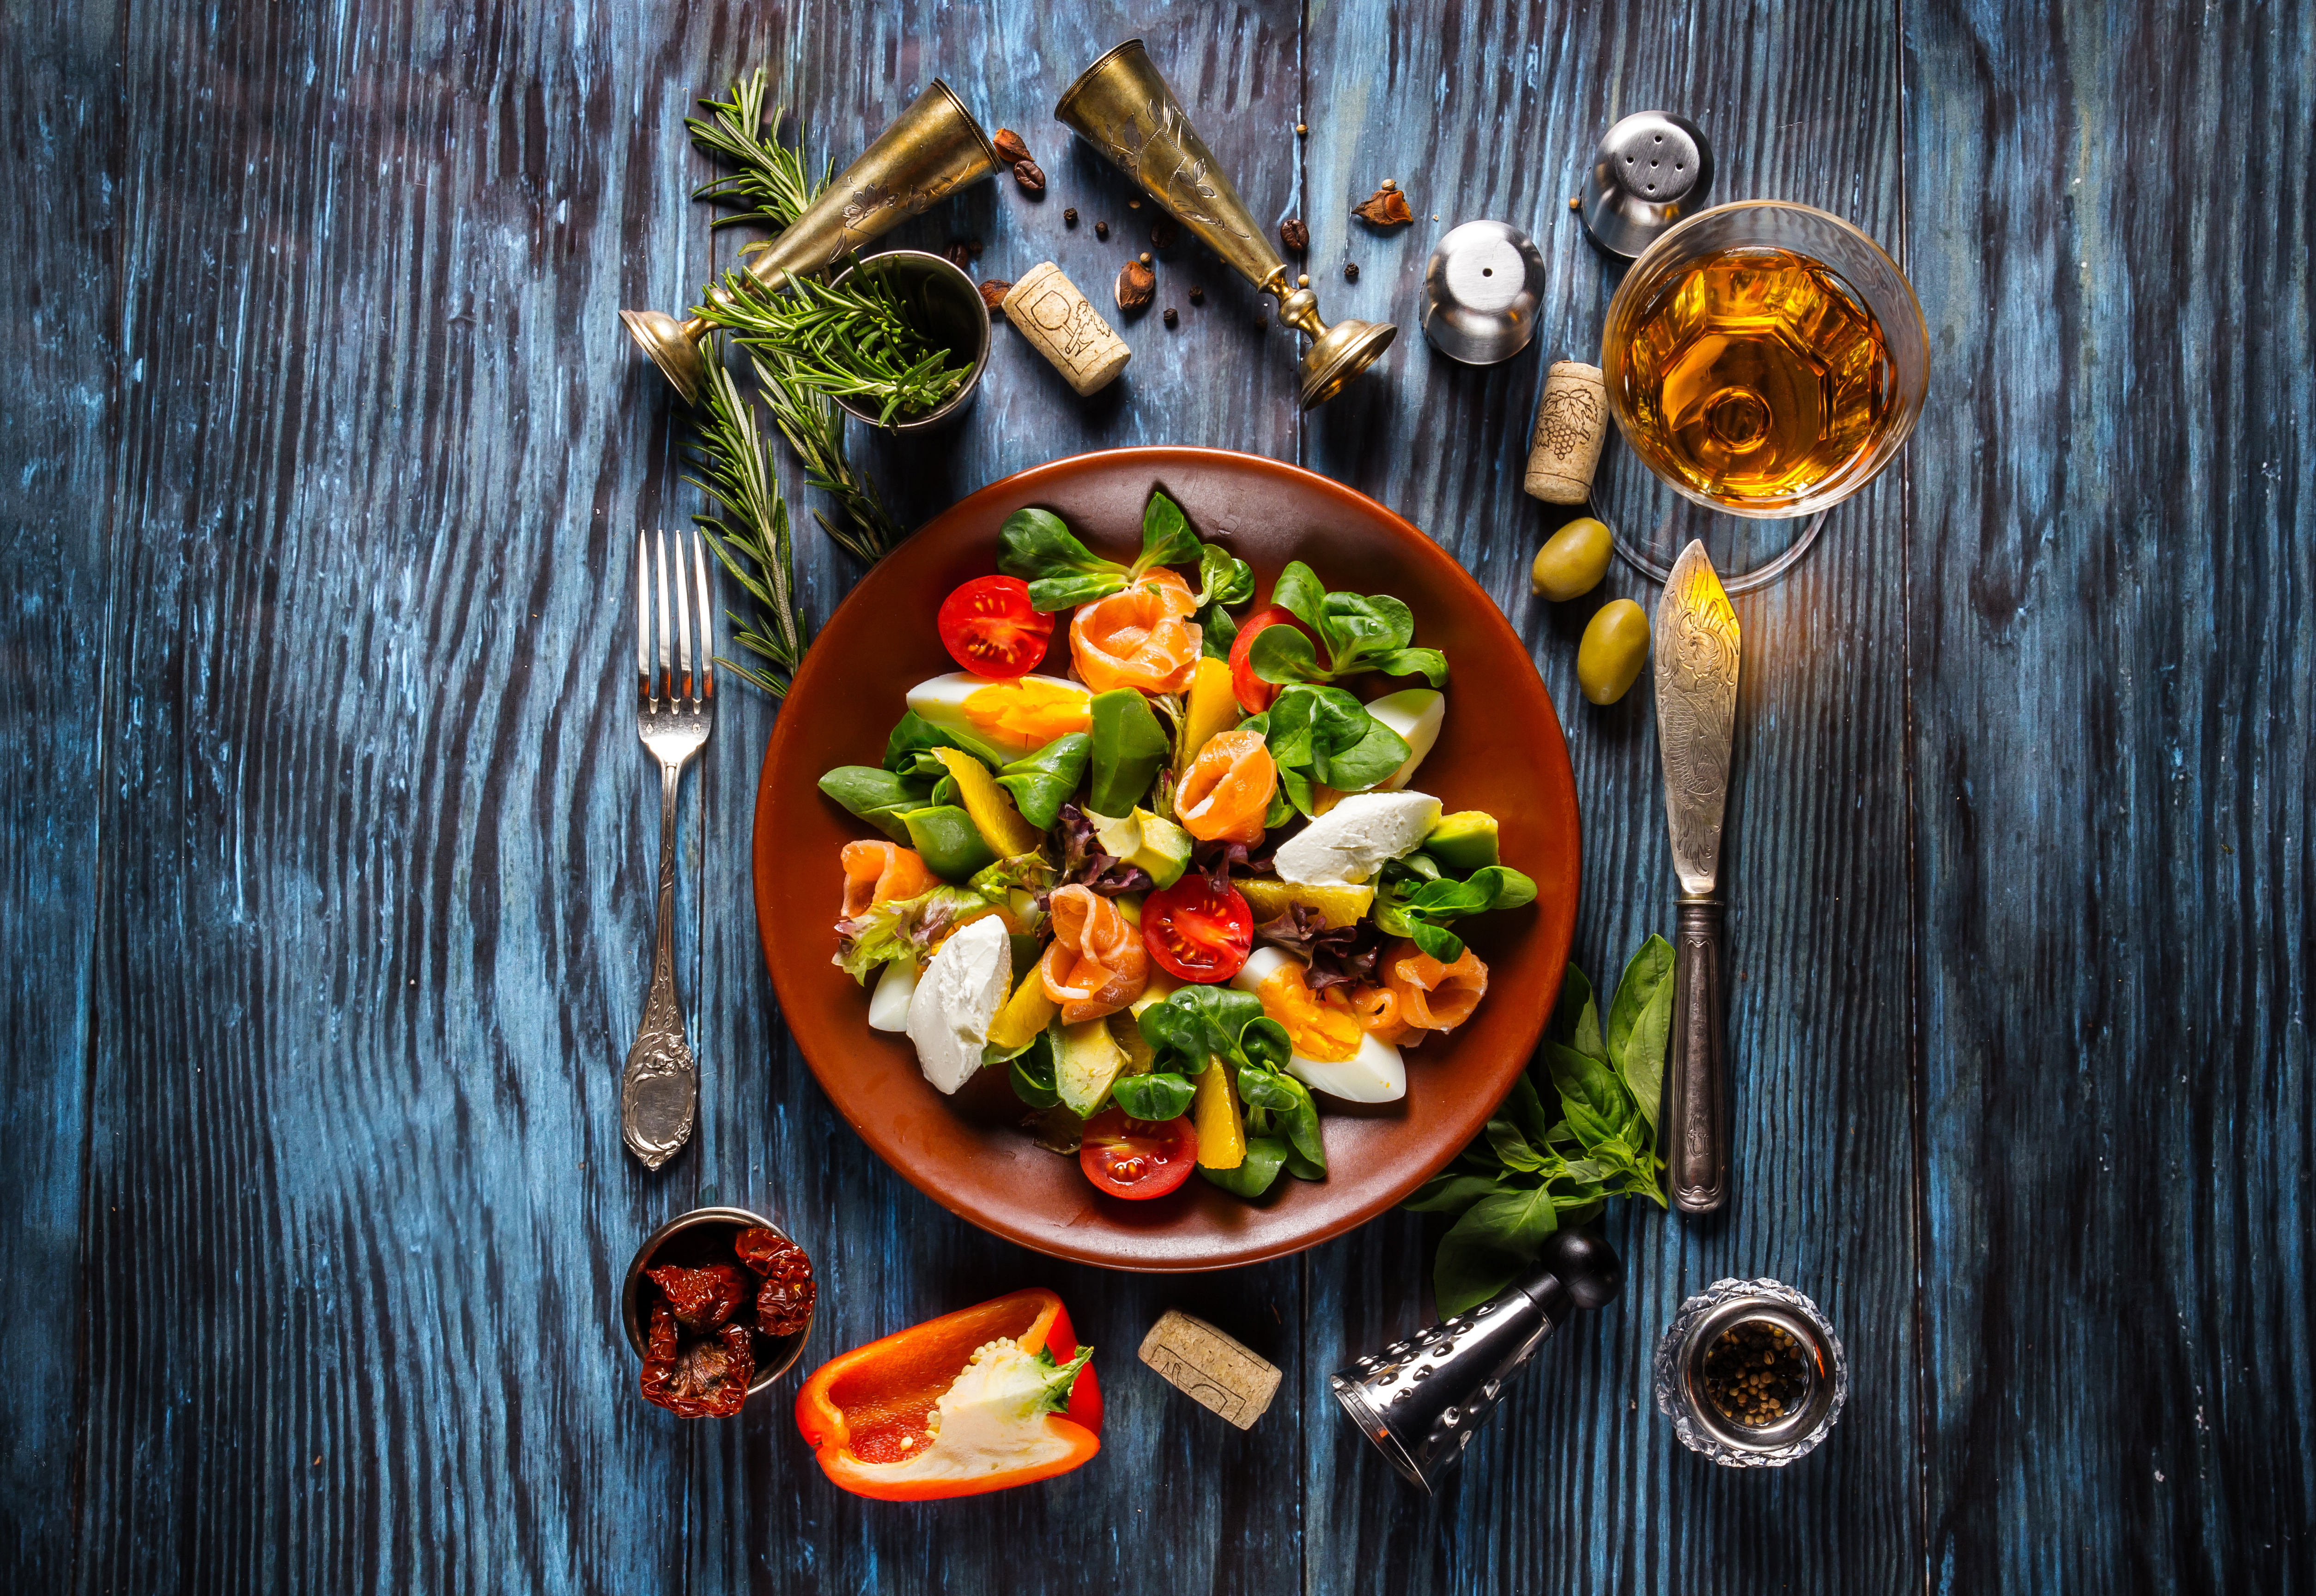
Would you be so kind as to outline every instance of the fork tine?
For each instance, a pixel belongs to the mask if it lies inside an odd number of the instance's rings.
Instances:
[[[658,639],[657,664],[659,676],[667,687],[666,696],[672,700],[673,695],[671,677],[671,628],[670,598],[667,577],[667,547],[664,530],[657,531],[657,559],[656,563]]]
[[[697,581],[699,622],[699,663],[700,679],[698,696],[703,705],[712,701],[713,685],[713,626],[703,541],[699,532],[695,527],[693,564]]]
[[[637,541],[638,573],[637,593],[638,690],[640,698],[647,704],[651,696],[649,567],[646,536],[639,529]]]
[[[673,544],[673,581],[676,619],[674,634],[679,673],[671,689],[672,696],[690,699],[694,696],[689,594],[681,533]]]

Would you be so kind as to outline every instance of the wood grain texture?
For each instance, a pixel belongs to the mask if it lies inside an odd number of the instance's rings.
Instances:
[[[70,1582],[75,1556],[73,1485],[81,1465],[84,1232],[96,912],[104,869],[97,799],[102,775],[102,721],[120,361],[98,333],[115,307],[116,196],[107,177],[120,155],[111,20],[50,13],[0,24],[0,98],[11,107],[11,132],[0,144],[0,182],[37,202],[9,207],[0,229],[0,355],[11,375],[0,390],[0,967],[10,972],[0,1000],[0,1209],[11,1227],[8,1312],[0,1315],[0,1362],[12,1388],[0,1408],[0,1588],[59,1591]]]
[[[1722,875],[1729,907],[1733,1198],[1724,1214],[1698,1222],[1620,1202],[1606,1227],[1628,1271],[1623,1299],[1549,1343],[1435,1502],[1411,1492],[1312,1384],[1306,1520],[1320,1587],[1383,1592],[1703,1589],[1900,1592],[1919,1583],[1906,925],[1892,908],[1907,900],[1902,492],[1888,478],[1834,513],[1822,544],[1786,582],[1736,602],[1743,640],[1736,762]],[[1836,4],[1749,8],[1693,31],[1644,7],[1563,11],[1481,3],[1421,16],[1372,2],[1314,10],[1308,47],[1311,224],[1330,314],[1412,315],[1426,254],[1447,227],[1479,217],[1507,220],[1535,236],[1547,261],[1546,319],[1531,350],[1499,368],[1465,368],[1432,351],[1411,324],[1382,374],[1312,420],[1306,462],[1385,501],[1449,546],[1524,631],[1565,722],[1586,813],[1585,886],[1575,957],[1603,988],[1648,932],[1671,932],[1673,892],[1652,696],[1645,684],[1608,710],[1585,704],[1573,679],[1576,637],[1601,601],[1632,596],[1652,610],[1656,590],[1621,567],[1590,598],[1557,607],[1528,595],[1528,565],[1543,535],[1580,511],[1537,505],[1520,491],[1535,397],[1553,359],[1596,359],[1599,322],[1618,276],[1566,208],[1599,131],[1624,113],[1660,106],[1696,117],[1715,146],[1720,197],[1782,196],[1834,208],[1885,241],[1900,237],[1898,39],[1893,13]],[[1652,1405],[1650,1358],[1682,1297],[1728,1275],[1773,1275],[1816,1298],[1850,1348],[1853,1396],[1820,1458],[1769,1478],[1718,1469],[1683,1450]],[[1408,1215],[1314,1255],[1312,1372],[1317,1376],[1428,1320],[1429,1229]],[[1612,440],[1598,499],[1622,525],[1646,529],[1668,504]],[[1744,569],[1765,544],[1728,519],[1689,515],[1680,536],[1704,535],[1724,569]],[[1407,188],[1418,223],[1381,235],[1347,212],[1387,176]],[[1348,294],[1335,262],[1346,254],[1362,266]]]
[[[1942,1590],[2316,1590],[2316,1375],[2312,1375],[2310,1185],[2316,1121],[2309,1090],[2311,716],[2316,595],[2306,569],[2316,466],[2306,439],[2312,358],[2308,144],[2296,134],[2316,112],[2316,30],[2304,9],[2238,5],[2006,7],[1930,3],[1909,8],[1914,269],[1940,362],[1916,452],[1919,503],[1910,536],[1919,802],[1920,1039],[1927,1160],[1924,1295],[1931,1573]]]
[[[18,1591],[2017,1591],[2316,1589],[2316,1400],[2308,1293],[2311,710],[2309,155],[2316,23],[2285,7],[1795,1],[1723,9],[1439,4],[827,5],[134,0],[5,14],[7,221],[0,620],[0,955],[1,1212],[12,1216],[0,1583]],[[1716,1223],[1615,1211],[1626,1295],[1549,1344],[1436,1501],[1402,1485],[1335,1409],[1325,1374],[1425,1319],[1431,1226],[1400,1214],[1284,1264],[1158,1282],[1053,1264],[971,1230],[891,1175],[833,1115],[779,1023],[748,904],[748,829],[772,706],[738,689],[682,802],[677,955],[705,1090],[695,1147],[652,1177],[619,1149],[612,1085],[648,976],[653,780],[624,693],[628,538],[688,516],[677,414],[613,312],[681,306],[738,244],[683,197],[708,172],[681,130],[691,101],[760,59],[841,164],[933,75],[1028,141],[1050,178],[1042,200],[995,181],[898,231],[896,243],[981,242],[984,278],[1055,259],[1099,301],[1154,216],[1050,111],[1081,66],[1140,32],[1263,226],[1303,215],[1323,311],[1403,323],[1383,368],[1317,414],[1293,409],[1293,341],[1194,246],[1167,253],[1125,378],[1087,403],[1003,328],[975,410],[931,447],[861,448],[908,523],[1020,466],[1116,443],[1199,442],[1298,460],[1372,493],[1441,539],[1515,621],[1563,708],[1588,820],[1579,960],[1599,981],[1671,912],[1649,697],[1594,711],[1573,690],[1573,645],[1592,607],[1529,599],[1524,566],[1556,520],[1518,485],[1542,362],[1590,350],[1615,277],[1563,208],[1599,129],[1651,104],[1697,116],[1716,146],[1720,193],[1819,203],[1901,248],[1934,331],[1933,399],[1902,466],[1845,507],[1791,581],[1749,599],[1731,845],[1735,1196]],[[781,1390],[732,1424],[681,1424],[637,1401],[614,1296],[633,1245],[661,1219],[708,1201],[768,1210],[812,1246],[828,1292],[805,1361],[1019,1284],[1053,1285],[1099,1354],[1111,1413],[1099,1464],[1038,1490],[902,1511],[833,1492],[801,1449]],[[1650,1407],[1646,1362],[1681,1296],[1721,1274],[1761,1272],[1814,1294],[1850,1348],[1851,1405],[1821,1455],[1778,1477],[1733,1476],[1682,1451]],[[1434,357],[1413,325],[1417,274],[1437,233],[1479,215],[1522,225],[1545,252],[1549,316],[1532,351],[1485,371]],[[1285,1371],[1271,1411],[1243,1435],[1137,1364],[1132,1349],[1166,1306],[1207,1318]],[[1651,537],[1666,504],[1611,443],[1600,508]],[[812,531],[797,492],[807,605],[824,616],[858,573]],[[1421,220],[1382,236],[1347,215],[1386,175],[1409,188]],[[1719,525],[1715,558],[1741,566],[1778,536]],[[1599,597],[1652,595],[1620,568]]]

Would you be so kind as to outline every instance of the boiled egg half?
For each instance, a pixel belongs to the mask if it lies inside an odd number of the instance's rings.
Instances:
[[[984,757],[1002,764],[1035,751],[1060,736],[1089,731],[1091,693],[1082,685],[1056,677],[1035,674],[1001,680],[956,671],[922,682],[905,696],[908,708]]]
[[[1400,1050],[1369,1033],[1344,1011],[1321,1003],[1304,981],[1302,962],[1275,947],[1256,947],[1230,984],[1260,998],[1266,1015],[1286,1028],[1294,1050],[1286,1069],[1314,1091],[1352,1103],[1394,1102],[1405,1095],[1406,1074]],[[1312,1057],[1312,1053],[1348,1055],[1337,1058]]]

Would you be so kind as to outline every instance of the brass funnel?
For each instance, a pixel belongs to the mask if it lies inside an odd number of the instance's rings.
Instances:
[[[789,226],[744,264],[747,273],[769,288],[786,277],[823,270],[899,223],[999,169],[1002,163],[989,137],[953,91],[938,78]],[[681,321],[663,313],[622,310],[619,315],[632,335],[688,403],[696,401],[707,374],[699,346],[711,324],[700,315]],[[711,288],[708,297],[720,303],[724,291]]]
[[[1328,327],[1318,316],[1315,297],[1306,288],[1291,288],[1287,268],[1252,217],[1137,38],[1116,48],[1091,65],[1061,97],[1055,115],[1134,178],[1149,195],[1260,291],[1277,297],[1278,321],[1313,339],[1300,365],[1299,397],[1305,410],[1332,398],[1393,341],[1396,326],[1348,319]]]

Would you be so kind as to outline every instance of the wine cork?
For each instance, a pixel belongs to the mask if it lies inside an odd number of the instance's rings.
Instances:
[[[1537,411],[1524,483],[1526,492],[1545,502],[1570,505],[1586,502],[1604,442],[1608,418],[1603,372],[1596,367],[1572,360],[1551,364]]]
[[[1059,369],[1080,396],[1091,395],[1112,381],[1130,360],[1131,351],[1093,306],[1050,261],[1030,270],[1004,297],[1001,305],[1009,321]]]
[[[1153,1327],[1139,1348],[1139,1358],[1168,1382],[1242,1430],[1249,1429],[1268,1408],[1281,1381],[1280,1370],[1212,1325],[1178,1310],[1169,1309]]]

